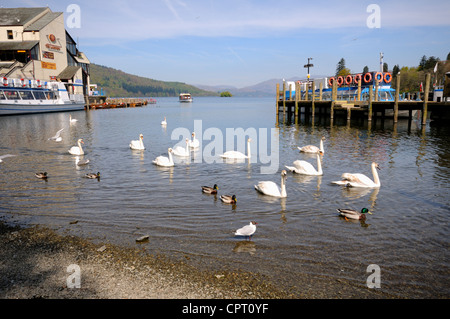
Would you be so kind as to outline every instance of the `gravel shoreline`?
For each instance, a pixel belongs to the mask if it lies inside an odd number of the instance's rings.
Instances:
[[[172,261],[165,257],[150,255],[137,248],[121,247],[109,244],[95,244],[85,239],[73,236],[63,236],[50,229],[40,226],[24,227],[12,226],[0,221],[0,299],[31,299],[35,298],[52,299],[248,299],[278,299],[299,298],[281,290],[257,274],[238,271],[214,271],[201,270],[181,261]],[[76,279],[67,280],[69,276],[73,278],[76,274],[76,268],[67,268],[72,265],[79,266],[80,287],[67,287],[77,284]]]

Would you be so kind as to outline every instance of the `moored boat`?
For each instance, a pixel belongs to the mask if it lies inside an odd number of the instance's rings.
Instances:
[[[190,93],[180,93],[179,96],[179,102],[192,102],[193,100],[193,99]]]
[[[83,110],[85,106],[84,96],[81,94],[69,94],[65,85],[63,82],[22,79],[9,78],[3,77],[0,89],[0,115],[10,115],[36,113],[57,112],[66,111]]]

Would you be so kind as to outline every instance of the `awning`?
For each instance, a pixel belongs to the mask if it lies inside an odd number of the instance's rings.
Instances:
[[[57,77],[58,79],[63,80],[68,80],[72,79],[81,67],[82,66],[67,66]]]
[[[38,41],[20,41],[22,42],[14,41],[0,41],[0,51],[7,51],[26,50],[30,50],[36,45],[40,42]]]

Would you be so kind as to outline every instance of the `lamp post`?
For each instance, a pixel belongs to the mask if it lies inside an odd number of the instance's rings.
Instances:
[[[314,59],[312,58],[308,58],[308,64],[304,65],[305,68],[307,68],[307,78],[308,86],[309,88],[310,76],[310,70],[309,72],[310,67],[313,67],[314,65],[310,63],[310,60]]]

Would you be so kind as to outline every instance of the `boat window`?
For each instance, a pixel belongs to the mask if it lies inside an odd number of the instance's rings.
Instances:
[[[58,99],[57,98],[57,94],[56,96],[55,92],[49,91],[50,92],[46,92],[45,94],[48,100]]]
[[[18,100],[20,99],[19,95],[17,91],[7,90],[9,91],[5,91],[6,98],[9,100]]]
[[[0,100],[5,100],[6,99],[5,95],[4,95],[2,90],[0,90]]]
[[[34,100],[34,98],[31,92],[32,91],[18,91],[20,95],[23,100]]]
[[[44,92],[40,91],[33,91],[33,93],[36,99],[39,100],[45,100],[46,98],[46,96]]]

